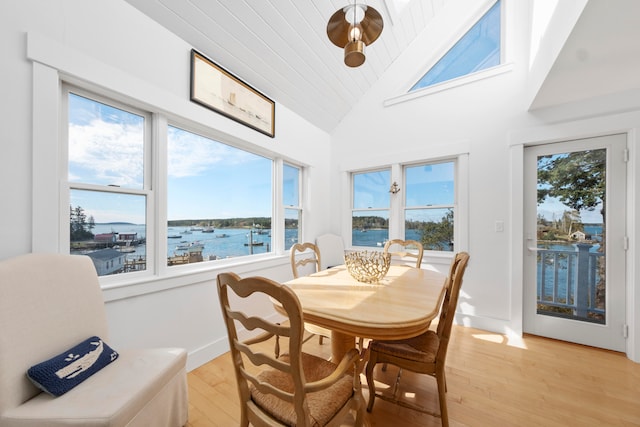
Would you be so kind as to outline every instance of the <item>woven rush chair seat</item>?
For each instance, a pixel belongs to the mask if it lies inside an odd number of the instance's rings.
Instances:
[[[369,346],[370,349],[378,353],[422,363],[431,363],[435,362],[440,342],[440,339],[435,331],[429,331],[416,337],[401,340],[387,341],[382,342],[378,341],[372,341]]]

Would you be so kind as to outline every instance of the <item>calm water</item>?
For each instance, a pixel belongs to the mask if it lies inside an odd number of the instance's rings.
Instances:
[[[248,246],[250,230],[246,229],[217,229],[212,233],[206,233],[201,231],[191,230],[187,227],[169,227],[167,235],[177,237],[167,238],[167,255],[172,256],[182,254],[184,250],[177,249],[177,246],[196,242],[204,245],[203,258],[207,259],[215,257],[222,258],[242,256],[269,252],[272,246],[269,229],[262,232],[265,234],[260,234],[255,231],[251,234],[254,245]],[[145,225],[120,224],[97,224],[93,230],[94,234],[108,233],[114,231],[120,233],[137,233],[138,239],[145,239]],[[297,235],[297,229],[287,229],[285,234],[287,249],[295,242]],[[128,254],[137,257],[146,257],[146,245],[142,244],[135,247],[135,251]]]
[[[352,231],[352,240],[353,246],[382,247],[388,239],[388,229],[371,229],[364,231],[357,229]],[[408,230],[406,234],[406,240],[414,240],[421,241],[421,232],[417,230]]]
[[[212,233],[205,233],[201,231],[192,230],[188,227],[168,227],[167,236],[177,236],[167,239],[167,250],[168,256],[179,255],[185,251],[177,249],[177,246],[197,242],[204,245],[203,258],[207,259],[215,257],[220,258],[234,257],[270,252],[272,244],[269,230],[262,231],[265,234],[258,234],[255,229],[252,235],[253,242],[261,245],[248,246],[249,240],[249,229],[217,229]],[[353,246],[382,247],[388,238],[388,232],[385,228],[365,231],[353,230]],[[123,224],[97,224],[93,230],[94,234],[117,232],[122,234],[127,233],[137,233],[138,239],[144,239],[146,235],[144,225]],[[297,241],[297,229],[286,229],[285,236],[287,249]],[[136,257],[146,257],[146,246],[143,244],[135,247],[136,251],[129,254]],[[408,239],[420,240],[421,232],[411,229],[407,234]]]

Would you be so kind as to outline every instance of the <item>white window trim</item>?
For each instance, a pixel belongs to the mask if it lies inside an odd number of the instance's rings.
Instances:
[[[488,79],[513,71],[514,67],[514,63],[503,64],[470,74],[469,74],[420,89],[390,98],[383,101],[383,106],[388,107],[415,99],[427,96],[473,83],[482,80]]]
[[[455,161],[454,239],[456,252],[469,251],[469,157],[468,150],[456,152],[452,151],[450,155],[443,154],[436,157],[426,157],[418,161],[414,160],[421,157],[412,156],[406,157],[407,162],[399,161],[388,164],[375,166],[365,169],[361,168],[352,170],[343,169],[343,183],[349,190],[343,200],[343,206],[346,206],[342,232],[346,239],[346,245],[352,249],[373,249],[369,247],[359,247],[353,246],[352,237],[352,196],[353,187],[352,174],[391,168],[391,181],[402,182],[404,166],[451,161]],[[389,232],[389,239],[404,237],[404,197],[391,197]],[[449,263],[454,256],[455,252],[426,250],[424,254],[424,263],[432,262],[438,264]],[[434,149],[434,154],[440,150]],[[390,220],[394,214],[394,221]]]
[[[287,242],[284,241],[286,230],[286,226],[285,222],[286,218],[285,211],[288,210],[298,211],[298,242],[303,242],[307,240],[302,240],[304,217],[305,208],[303,208],[304,204],[303,195],[303,177],[305,174],[305,168],[297,164],[279,159],[277,170],[281,172],[281,175],[276,185],[278,186],[278,191],[283,192],[284,190],[284,165],[298,169],[298,205],[284,205],[284,195],[280,196],[278,200],[281,200],[280,207],[280,213],[282,232],[278,233],[278,237],[283,239],[282,246],[283,250],[286,250]]]

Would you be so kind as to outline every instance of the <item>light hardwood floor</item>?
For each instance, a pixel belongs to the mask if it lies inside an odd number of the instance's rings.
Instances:
[[[640,365],[629,360],[622,354],[528,335],[521,339],[509,339],[502,335],[455,325],[447,357],[447,400],[451,426],[532,426],[557,427],[580,426],[617,427],[640,426]],[[240,412],[230,357],[227,353],[188,373],[190,410],[188,427],[237,426]],[[417,427],[440,426],[440,419],[389,403],[377,398],[372,413],[366,415],[371,426]],[[403,371],[399,391],[403,398],[414,400],[437,412],[438,405],[434,379]],[[329,340],[320,345],[317,340],[311,338],[304,346],[306,352],[329,357],[331,352]],[[396,380],[397,368],[390,366],[385,374],[377,365],[376,376],[381,391]],[[362,376],[364,396],[368,398],[366,380]]]

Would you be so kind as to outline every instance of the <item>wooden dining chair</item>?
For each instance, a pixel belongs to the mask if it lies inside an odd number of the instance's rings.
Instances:
[[[241,279],[234,273],[222,273],[217,276],[217,287],[223,316],[227,330],[241,407],[241,426],[301,426],[338,426],[349,415],[355,410],[355,426],[363,425],[365,404],[361,389],[359,373],[359,352],[354,348],[349,350],[338,364],[302,352],[303,324],[300,302],[294,292],[286,286],[262,277],[252,277]],[[246,299],[265,296],[281,305],[288,318],[286,323],[274,323],[250,311],[252,306]],[[264,344],[258,344],[275,337],[277,344],[273,355],[264,352]],[[255,332],[257,336],[244,341],[239,341],[237,328]],[[279,346],[281,337],[287,351],[281,356]]]
[[[306,272],[308,274],[314,273],[320,271],[321,261],[321,255],[318,247],[312,243],[309,242],[305,243],[295,243],[290,249],[290,260],[294,278],[298,278]],[[331,330],[309,323],[304,323],[305,330],[313,335],[318,335],[319,344],[322,345],[324,337],[330,338],[331,334]],[[303,253],[307,253],[309,249],[311,252],[312,256],[298,256]],[[311,270],[307,269],[308,264],[313,264],[313,268]]]
[[[406,258],[410,258],[415,259],[415,267],[420,269],[423,256],[423,245],[419,242],[415,240],[410,240],[394,239],[386,242],[383,251],[386,254],[391,254],[391,263],[406,263]]]
[[[437,331],[430,330],[416,337],[393,341],[384,341],[372,340],[369,345],[369,358],[366,368],[366,376],[369,389],[369,398],[367,411],[371,412],[376,396],[393,402],[440,418],[444,427],[448,427],[448,417],[446,401],[446,394],[445,361],[455,313],[463,277],[469,258],[469,254],[465,252],[459,252],[452,262],[444,296]],[[377,363],[388,363],[413,372],[430,375],[436,378],[439,400],[440,414],[429,411],[421,407],[399,399],[395,395],[389,398],[380,394],[376,395],[373,372]],[[396,385],[394,392],[398,390]]]

